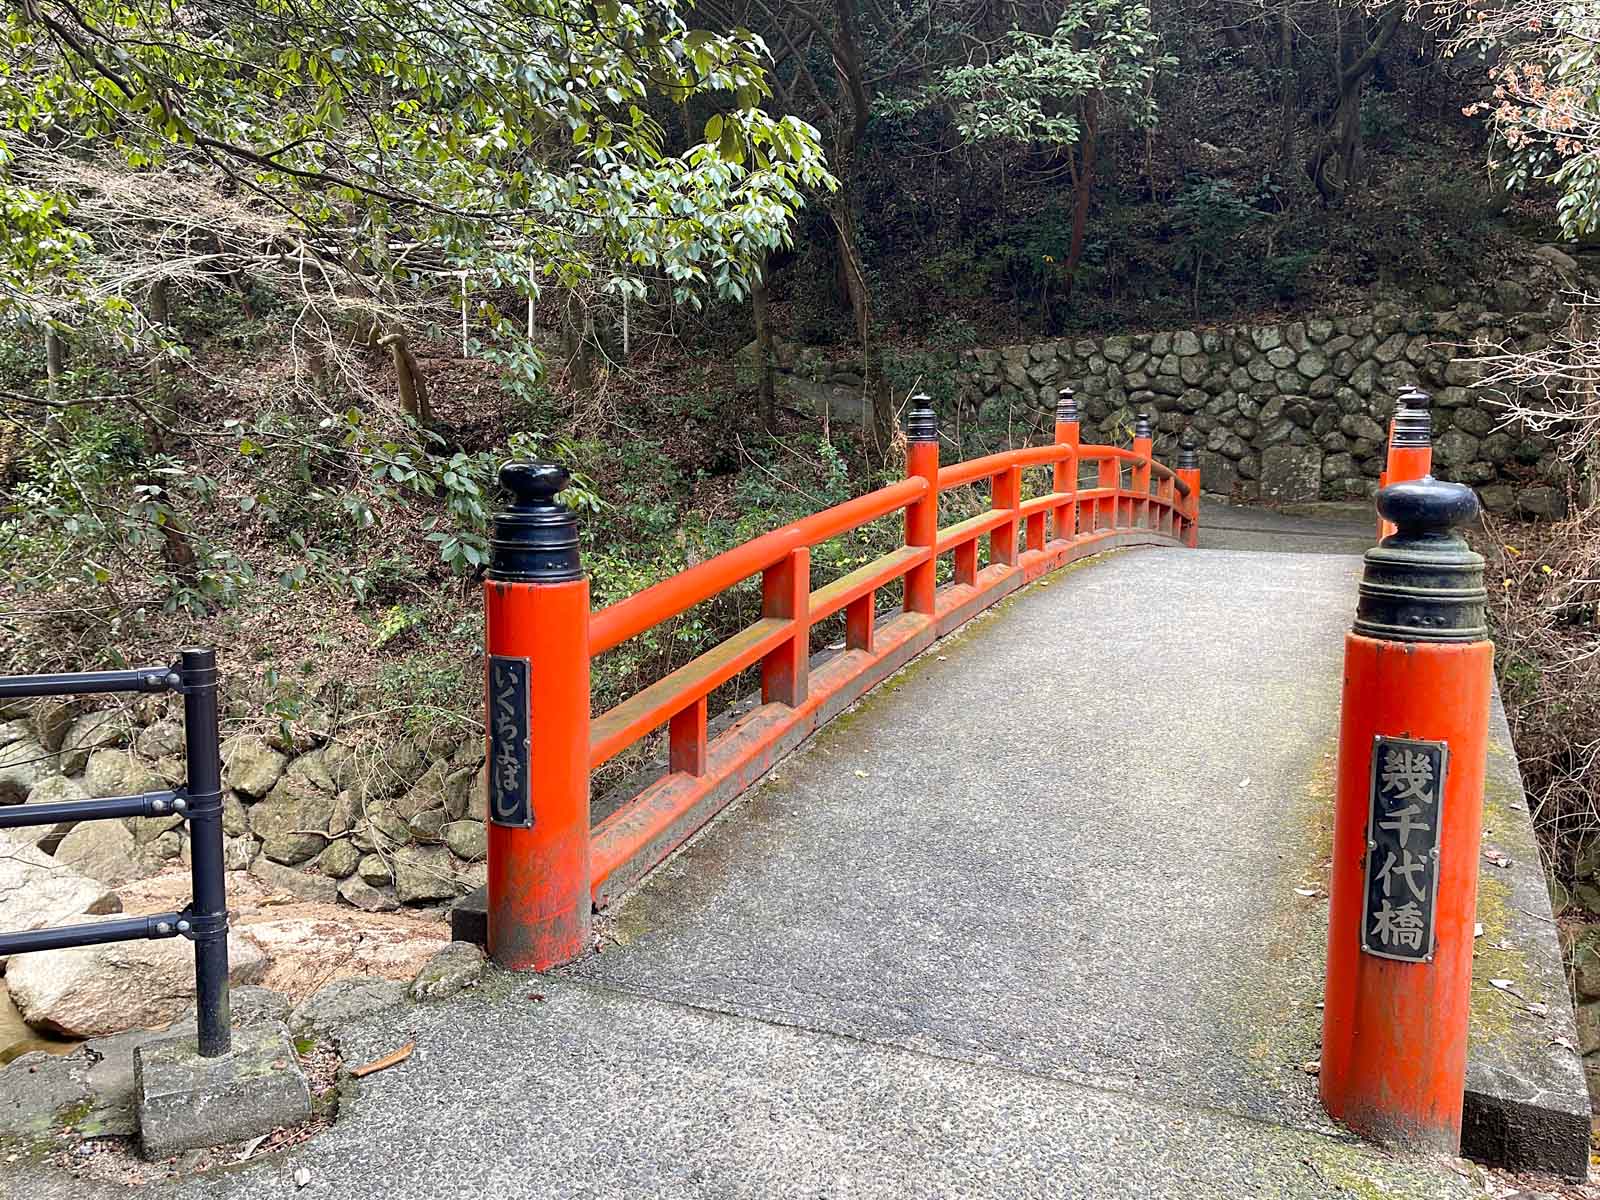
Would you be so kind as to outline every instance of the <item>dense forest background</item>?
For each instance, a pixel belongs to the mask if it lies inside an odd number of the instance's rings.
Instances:
[[[783,522],[899,474],[896,421],[913,389],[935,392],[967,349],[1074,333],[1194,328],[1276,313],[1496,304],[1545,241],[1584,260],[1593,212],[1594,40],[1574,9],[1286,0],[747,0],[634,3],[299,0],[290,4],[26,0],[8,5],[0,104],[0,534],[12,584],[0,627],[0,670],[28,671],[145,661],[195,639],[222,647],[237,720],[375,723],[413,733],[475,720],[483,626],[476,592],[498,464],[511,454],[554,459],[569,468],[598,606]],[[1517,589],[1532,616],[1511,657],[1537,665],[1592,637],[1593,520],[1578,514],[1541,575],[1542,534],[1518,535]],[[596,667],[601,707],[726,637],[759,608],[753,585],[610,653]],[[796,342],[857,363],[866,422],[831,425],[775,388],[772,367]],[[1536,753],[1573,807],[1594,809],[1593,770],[1556,747],[1574,731],[1600,745],[1600,725],[1566,709]],[[818,550],[815,584],[865,562],[899,537],[885,523]],[[1594,393],[1582,370],[1553,403],[1565,430]],[[1021,436],[1008,427],[964,434],[963,457]],[[988,497],[950,495],[951,519]]]

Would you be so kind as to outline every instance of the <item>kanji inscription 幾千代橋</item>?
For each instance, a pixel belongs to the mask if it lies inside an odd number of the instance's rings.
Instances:
[[[1369,954],[1408,962],[1430,962],[1434,948],[1435,910],[1439,863],[1438,846],[1449,747],[1443,742],[1379,736],[1374,739],[1366,852],[1366,865],[1361,946]]]
[[[488,767],[489,815],[493,822],[502,825],[528,828],[533,825],[530,778],[529,699],[529,659],[491,654],[488,666],[488,706],[489,726]]]

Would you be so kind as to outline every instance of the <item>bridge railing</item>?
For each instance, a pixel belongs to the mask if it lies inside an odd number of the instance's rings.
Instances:
[[[213,649],[185,648],[176,664],[119,671],[0,677],[0,699],[129,692],[175,692],[183,695],[187,779],[183,787],[128,796],[0,807],[0,830],[82,821],[175,816],[189,822],[192,900],[184,910],[45,929],[0,933],[0,956],[131,940],[185,937],[194,943],[199,1055],[210,1058],[228,1054],[231,1043],[228,983],[228,923],[222,837],[222,798],[218,719],[218,673]]]
[[[1077,558],[1119,545],[1196,544],[1199,478],[1194,446],[1187,441],[1177,470],[1155,462],[1149,418],[1140,416],[1131,448],[1082,444],[1070,391],[1058,411],[1054,442],[941,467],[934,414],[922,397],[908,418],[907,478],[775,530],[590,614],[570,514],[555,501],[565,476],[552,468],[508,467],[501,477],[522,503],[496,519],[494,560],[487,583],[490,721],[489,943],[491,952],[506,965],[541,967],[572,957],[586,941],[588,901],[602,908],[648,872],[804,738],[926,647],[1024,583]],[[590,719],[588,677],[592,659],[758,574],[762,581],[762,611],[754,623],[605,712]],[[667,771],[589,830],[588,774],[663,726],[667,731]],[[810,554],[818,544],[895,513],[904,513],[904,545],[820,587],[812,588]],[[755,666],[761,671],[761,704],[711,736],[708,701],[715,689]],[[991,510],[941,529],[937,509],[941,492],[988,481]],[[842,611],[846,630],[842,652],[812,660],[812,628]],[[1049,468],[1050,491],[1024,499],[1023,471]],[[904,581],[899,610],[880,612],[878,592]],[[937,560],[948,553],[954,558],[952,582],[937,588]],[[980,566],[980,541],[989,539],[988,563]],[[1094,470],[1093,486],[1079,485],[1084,468]]]

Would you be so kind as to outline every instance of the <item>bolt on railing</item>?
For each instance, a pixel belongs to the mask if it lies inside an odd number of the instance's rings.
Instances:
[[[218,676],[213,649],[185,648],[175,665],[119,671],[0,677],[0,699],[127,692],[175,692],[183,696],[187,782],[178,788],[129,796],[53,803],[25,804],[0,808],[0,830],[78,821],[178,815],[189,823],[192,901],[181,911],[40,930],[0,933],[0,956],[141,939],[188,938],[195,946],[198,1052],[205,1058],[227,1054],[231,1046],[227,940],[228,922],[222,840],[222,798],[217,696]]]

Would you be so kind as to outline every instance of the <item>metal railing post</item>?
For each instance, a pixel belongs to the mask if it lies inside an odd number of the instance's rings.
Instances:
[[[511,462],[500,468],[499,481],[514,497],[509,509],[495,514],[485,583],[488,818],[487,939],[490,956],[508,968],[542,970],[577,958],[589,948],[591,921],[589,773],[590,713],[589,588],[580,564],[576,516],[557,499],[570,477],[557,465]]]
[[[197,1037],[201,1057],[219,1057],[231,1049],[229,984],[228,919],[223,853],[221,768],[218,723],[218,675],[214,650],[187,647],[181,652],[179,685],[183,692],[187,782],[181,802],[189,822],[193,901],[186,923],[181,919],[177,928],[194,942],[197,1007]]]

